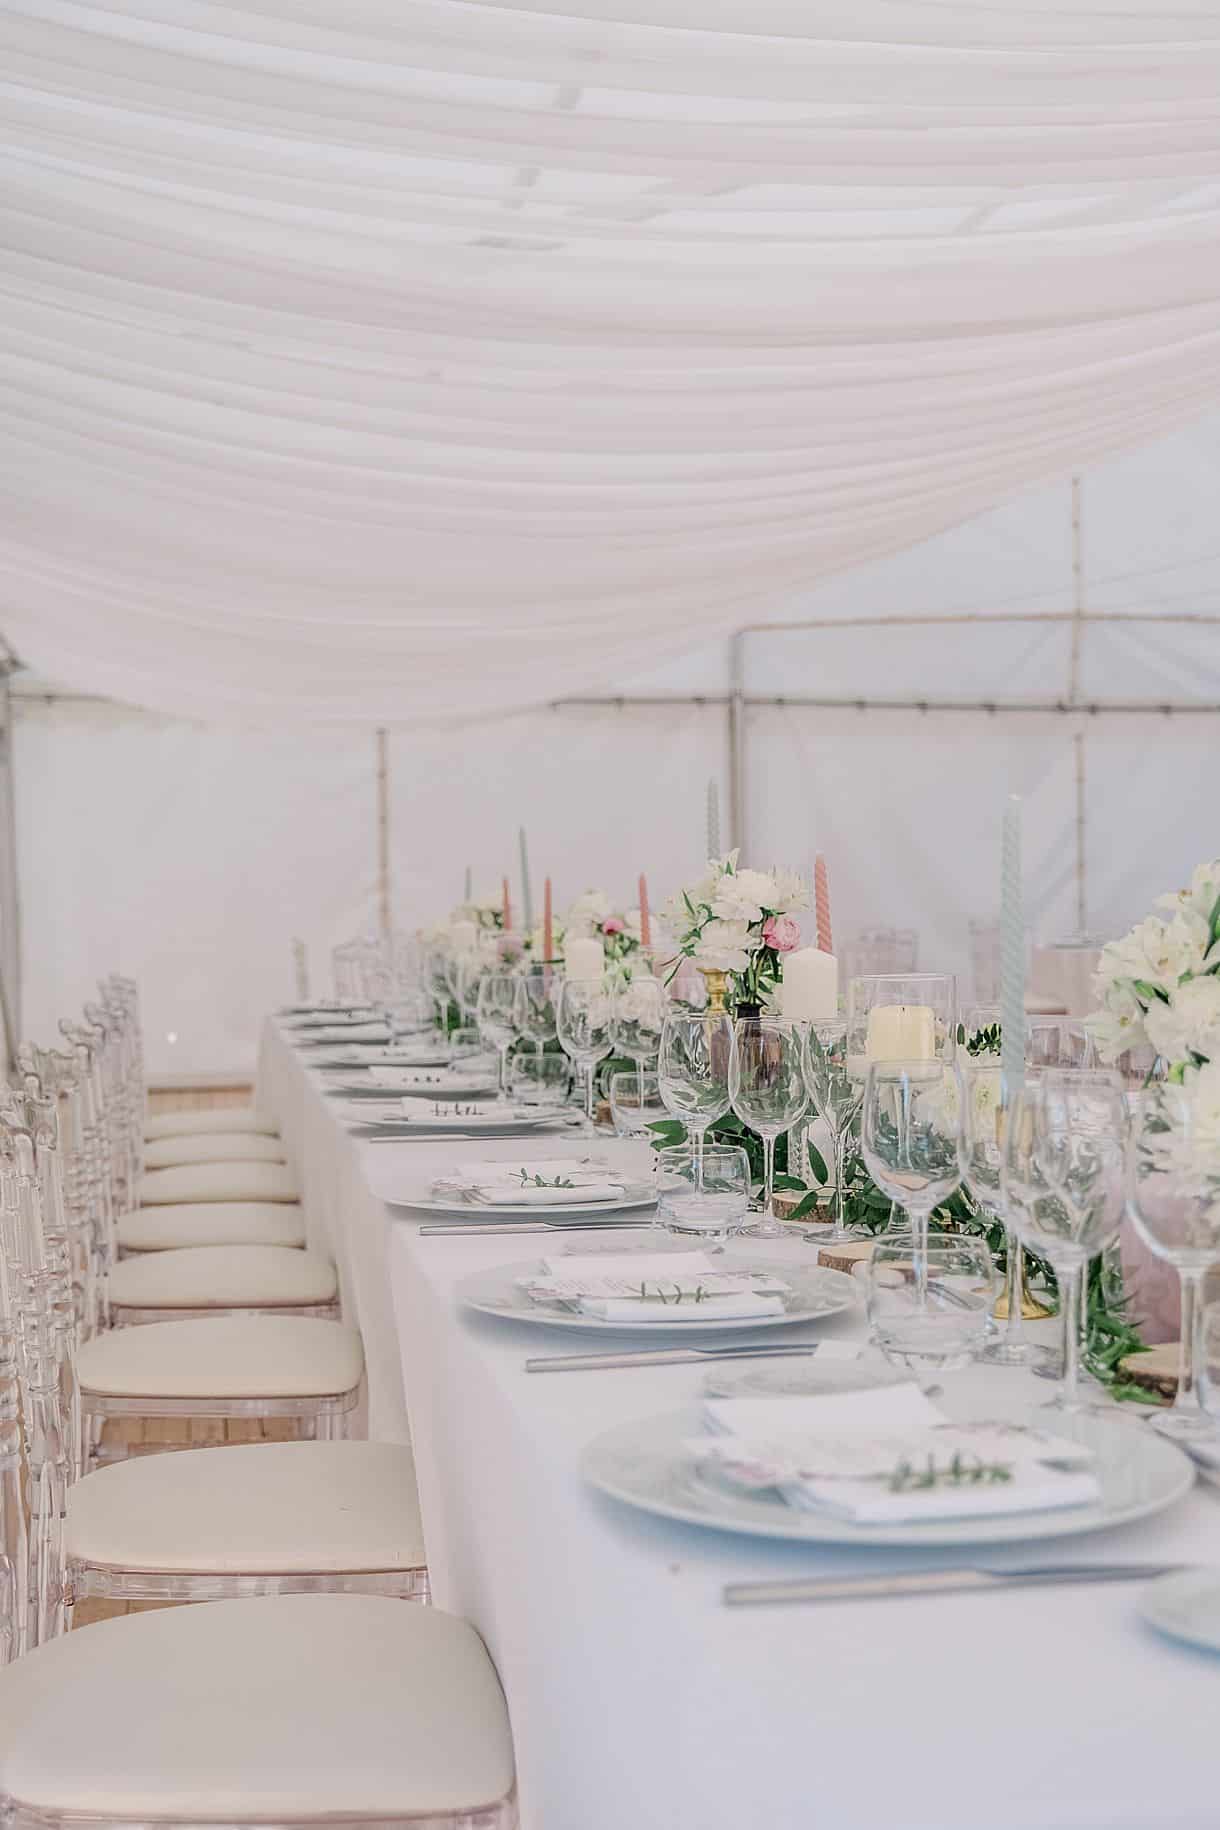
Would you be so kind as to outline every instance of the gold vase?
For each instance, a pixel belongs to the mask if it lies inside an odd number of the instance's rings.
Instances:
[[[707,1014],[712,1015],[726,1014],[727,975],[723,970],[699,968],[707,985],[708,995]]]
[[[1025,1255],[1023,1249],[1014,1243],[1010,1248],[1020,1251],[1020,1275],[1019,1280],[1021,1316],[1025,1320],[1037,1320],[1049,1318],[1054,1312],[1040,1303],[1029,1289],[1025,1273]],[[1006,1286],[1000,1293],[993,1306],[992,1315],[998,1320],[1007,1320],[1009,1309]]]

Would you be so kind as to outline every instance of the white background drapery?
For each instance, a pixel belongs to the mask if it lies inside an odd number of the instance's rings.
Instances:
[[[0,621],[26,661],[66,684],[174,712],[393,722],[529,704],[633,669],[641,647],[675,655],[833,574],[908,545],[1013,493],[1169,429],[1220,392],[1220,21],[1212,4],[933,4],[920,0],[744,0],[709,11],[686,0],[567,0],[562,9],[430,0],[222,7],[205,0],[9,0],[0,12],[8,177],[2,202],[8,288],[0,321],[7,511],[0,547]]]

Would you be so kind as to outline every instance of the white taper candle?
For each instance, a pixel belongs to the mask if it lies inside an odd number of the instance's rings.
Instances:
[[[523,931],[526,936],[532,933],[534,924],[532,898],[530,884],[526,831],[523,826],[519,830],[520,865],[522,885],[522,909]]]
[[[715,778],[710,778],[707,785],[707,855],[709,859],[720,858],[720,823],[718,785]]]
[[[1001,1080],[1004,1103],[1009,1105],[1023,1087],[1025,1060],[1025,938],[1021,862],[1021,797],[1014,795],[1009,797],[1003,816],[1001,876]]]

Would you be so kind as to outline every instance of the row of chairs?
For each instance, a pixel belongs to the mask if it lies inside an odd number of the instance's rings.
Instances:
[[[274,1125],[253,1109],[146,1118],[138,1003],[133,983],[111,979],[81,1025],[64,1025],[65,1049],[22,1048],[18,1085],[0,1092],[0,1740],[0,1819],[20,1830],[57,1823],[389,1821],[466,1830],[500,1830],[516,1821],[511,1736],[495,1670],[469,1623],[426,1606],[427,1574],[412,1456],[406,1447],[347,1438],[364,1376],[360,1334],[341,1319],[333,1264],[306,1248],[301,1204]],[[115,1456],[105,1423],[128,1417],[259,1421],[301,1438]],[[75,1606],[85,1598],[210,1604],[131,1614],[69,1631]]]

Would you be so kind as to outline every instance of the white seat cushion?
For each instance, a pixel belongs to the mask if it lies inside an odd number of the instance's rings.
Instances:
[[[283,1164],[257,1162],[207,1163],[155,1169],[143,1176],[139,1191],[140,1206],[212,1201],[247,1202],[298,1201],[299,1193],[291,1171]]]
[[[78,1375],[82,1390],[93,1395],[135,1397],[302,1397],[345,1394],[358,1386],[364,1365],[360,1333],[340,1323],[312,1318],[267,1315],[258,1317],[191,1318],[118,1329],[85,1342],[78,1353]]]
[[[147,1143],[144,1152],[145,1169],[214,1162],[268,1161],[282,1164],[285,1160],[283,1145],[279,1139],[249,1132],[165,1136]]]
[[[108,1276],[109,1300],[118,1305],[154,1308],[288,1306],[332,1303],[338,1293],[335,1266],[323,1254],[277,1246],[239,1245],[201,1247],[153,1252],[120,1261]]]
[[[120,1216],[116,1226],[119,1247],[130,1252],[154,1252],[199,1246],[240,1245],[304,1246],[306,1234],[300,1204],[273,1202],[199,1202],[148,1207]]]
[[[156,1611],[101,1622],[59,1638],[0,1672],[0,1791],[32,1811],[149,1820],[238,1822],[428,1816],[495,1804],[513,1784],[511,1734],[496,1673],[473,1627],[438,1610],[370,1596],[311,1595],[222,1602]]]
[[[146,1139],[202,1133],[219,1132],[259,1133],[274,1136],[278,1134],[275,1122],[251,1106],[214,1108],[194,1111],[169,1112],[146,1118],[143,1132]]]
[[[68,1555],[106,1568],[177,1573],[317,1573],[420,1569],[426,1563],[412,1455],[408,1448],[394,1444],[356,1441],[272,1443],[182,1451],[172,1456],[135,1457],[92,1473],[69,1490],[67,1532]]]

